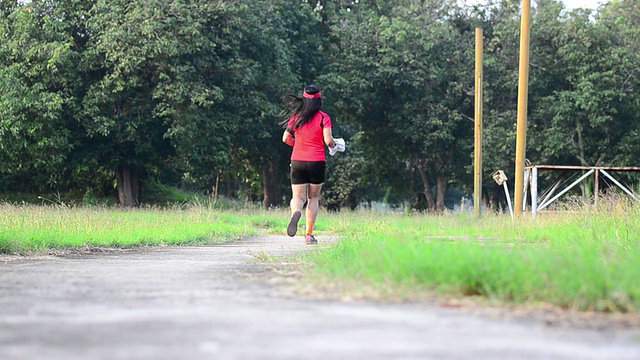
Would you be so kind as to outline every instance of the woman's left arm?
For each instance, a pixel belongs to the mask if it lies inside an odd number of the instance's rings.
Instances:
[[[292,134],[287,130],[285,130],[283,134],[282,141],[287,144],[293,147],[295,143],[295,141]]]

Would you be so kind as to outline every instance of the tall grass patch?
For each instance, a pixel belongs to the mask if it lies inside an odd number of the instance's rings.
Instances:
[[[507,217],[489,216],[479,219],[468,216],[413,216],[391,215],[348,216],[335,222],[345,236],[334,247],[310,254],[308,259],[314,263],[314,273],[326,281],[365,284],[381,293],[398,293],[407,289],[414,289],[413,293],[427,291],[461,295],[480,295],[492,299],[517,303],[548,302],[567,308],[602,311],[636,311],[640,304],[640,241],[640,217],[636,208],[620,212],[589,212],[540,217],[535,221],[524,219],[513,221]]]
[[[13,253],[42,252],[52,248],[71,247],[121,247],[144,246],[214,244],[248,236],[254,236],[263,230],[261,226],[270,223],[263,220],[264,216],[239,212],[220,212],[199,206],[184,206],[171,209],[154,209],[124,210],[94,207],[41,206],[0,204],[0,253]]]

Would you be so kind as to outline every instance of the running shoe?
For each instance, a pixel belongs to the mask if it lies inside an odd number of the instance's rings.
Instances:
[[[295,211],[291,217],[290,221],[287,228],[287,235],[291,237],[295,236],[297,232],[298,227],[298,223],[301,217],[301,213],[298,209],[297,211]]]
[[[310,244],[316,244],[318,243],[316,238],[311,234],[306,234],[305,237],[305,243],[309,245]]]

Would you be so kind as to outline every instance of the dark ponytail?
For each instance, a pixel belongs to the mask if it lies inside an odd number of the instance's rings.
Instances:
[[[323,103],[320,90],[316,85],[309,85],[304,90],[305,95],[301,97],[291,94],[286,95],[282,98],[284,102],[289,98],[291,99],[285,108],[280,114],[285,119],[278,124],[286,129],[291,118],[296,117],[292,129],[297,129],[308,123],[322,107]]]

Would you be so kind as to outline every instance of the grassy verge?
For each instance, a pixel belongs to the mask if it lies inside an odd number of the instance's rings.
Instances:
[[[314,277],[329,283],[357,284],[357,287],[371,289],[378,294],[401,294],[408,289],[407,298],[423,291],[437,291],[448,294],[483,296],[501,301],[520,303],[548,302],[566,308],[601,311],[637,311],[640,307],[640,216],[638,208],[612,212],[584,212],[542,217],[534,222],[524,219],[514,222],[507,217],[485,217],[479,220],[466,216],[409,216],[395,215],[345,216],[332,219],[334,227],[346,238],[327,250],[308,254],[306,260],[314,264]]]
[[[603,211],[584,211],[554,215],[546,213],[534,222],[527,218],[513,222],[506,216],[486,216],[479,220],[469,216],[448,215],[444,216],[362,213],[320,214],[317,228],[320,240],[330,232],[339,234],[341,240],[333,246],[301,255],[312,273],[309,278],[324,284],[339,284],[345,291],[357,292],[364,288],[371,293],[387,296],[410,298],[433,292],[456,295],[476,295],[511,303],[550,303],[567,308],[608,312],[640,311],[640,208],[628,207]],[[283,234],[288,218],[288,211],[236,210],[217,210],[206,204],[199,203],[162,209],[152,208],[129,211],[99,207],[41,206],[0,204],[0,253],[24,254],[68,247],[118,247],[211,244],[266,233]]]
[[[272,216],[255,211],[251,212],[233,211],[220,212],[201,206],[186,206],[169,209],[120,210],[101,207],[83,207],[12,205],[0,205],[0,253],[21,254],[46,251],[53,248],[76,247],[118,247],[211,244],[229,241],[242,237],[253,236],[277,226],[285,228],[286,218],[272,220]]]

